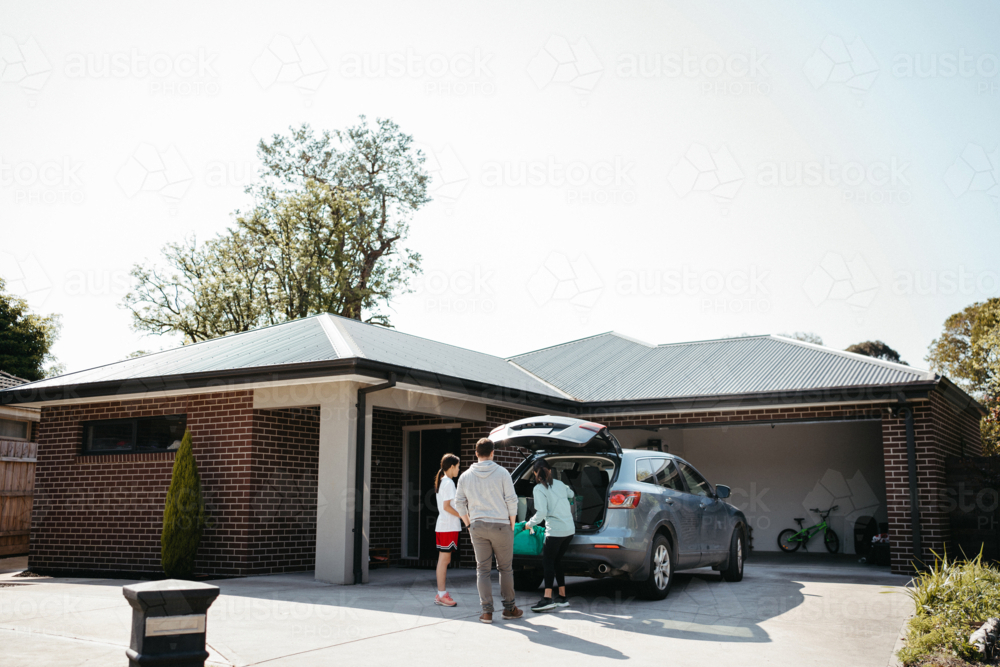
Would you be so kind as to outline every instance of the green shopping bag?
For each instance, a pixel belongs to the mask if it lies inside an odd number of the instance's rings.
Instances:
[[[540,526],[534,527],[534,534],[531,534],[525,527],[527,522],[520,522],[515,524],[514,534],[513,551],[514,555],[541,555],[543,547],[545,532],[545,528]]]

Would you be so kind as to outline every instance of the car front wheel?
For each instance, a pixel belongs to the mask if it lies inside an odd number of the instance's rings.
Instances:
[[[731,582],[738,582],[742,580],[745,554],[744,547],[744,540],[742,528],[737,527],[734,531],[731,543],[728,565],[721,573],[725,580]]]
[[[666,597],[672,584],[674,573],[672,553],[669,541],[662,535],[657,535],[654,539],[650,553],[649,576],[646,581],[640,583],[638,593],[641,598],[651,600],[661,600]]]

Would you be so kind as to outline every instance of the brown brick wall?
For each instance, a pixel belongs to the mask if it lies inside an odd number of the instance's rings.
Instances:
[[[186,414],[212,525],[206,528],[197,560],[197,571],[206,574],[233,574],[244,570],[250,554],[247,547],[250,489],[246,481],[250,466],[252,415],[252,392],[222,392],[209,394],[153,399],[140,399],[42,408],[29,564],[36,571],[102,571],[148,573],[160,571],[160,537],[164,499],[172,472],[173,453],[81,456],[82,422],[91,420]]]
[[[372,435],[369,539],[371,548],[389,549],[392,562],[397,563],[401,556],[402,516],[403,506],[403,437],[402,424],[404,417],[403,413],[375,408],[373,412]]]
[[[310,410],[254,411],[252,391],[241,391],[152,399],[140,399],[43,408],[38,440],[39,446],[29,565],[33,570],[53,573],[91,571],[154,574],[160,571],[160,540],[163,506],[172,471],[174,452],[88,456],[80,455],[84,420],[187,414],[209,519],[197,556],[196,571],[202,575],[223,576],[312,569],[315,555],[315,500],[318,465],[318,414]]]
[[[278,410],[255,410],[253,416],[253,447],[251,464],[252,508],[249,535],[250,557],[246,573],[255,574],[313,570],[315,566],[319,441],[319,408],[294,408]]]

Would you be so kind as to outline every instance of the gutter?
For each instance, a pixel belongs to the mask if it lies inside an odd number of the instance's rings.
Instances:
[[[363,567],[362,560],[363,556],[364,504],[364,498],[366,458],[366,397],[369,393],[373,393],[394,387],[397,379],[395,372],[390,372],[386,383],[365,387],[358,389],[357,408],[356,443],[355,498],[354,513],[353,564],[354,584],[361,584],[363,580]]]

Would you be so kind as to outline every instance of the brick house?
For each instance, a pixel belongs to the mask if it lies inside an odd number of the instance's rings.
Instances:
[[[40,573],[150,573],[158,571],[160,523],[176,445],[185,428],[191,431],[211,520],[197,558],[200,573],[231,576],[314,570],[318,579],[338,583],[367,581],[369,554],[389,555],[393,562],[418,564],[433,559],[433,475],[442,452],[459,451],[465,467],[474,460],[473,444],[497,425],[526,416],[549,413],[582,416],[607,424],[625,447],[665,449],[688,460],[711,480],[733,487],[732,501],[748,515],[757,550],[776,550],[776,534],[816,507],[840,506],[831,518],[845,552],[852,553],[855,526],[886,524],[892,540],[892,570],[903,573],[915,557],[926,559],[949,543],[948,519],[941,505],[946,454],[982,452],[978,424],[983,408],[945,378],[912,368],[770,335],[655,346],[610,333],[504,359],[329,315],[320,315],[0,391],[0,405],[41,408],[35,504],[29,566]],[[496,458],[512,469],[521,459],[519,452],[502,450]]]

